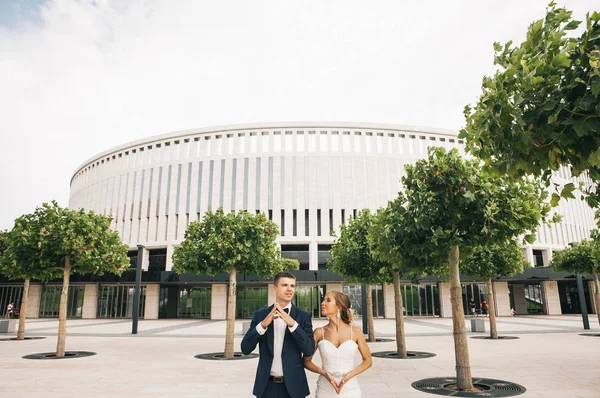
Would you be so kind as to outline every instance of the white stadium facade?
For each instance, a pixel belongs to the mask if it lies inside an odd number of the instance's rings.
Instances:
[[[296,303],[320,318],[320,299],[329,290],[344,290],[351,295],[354,306],[361,312],[360,287],[344,283],[342,277],[327,270],[326,261],[334,240],[329,233],[336,232],[363,208],[375,211],[397,196],[405,166],[427,156],[427,148],[437,146],[463,151],[464,144],[455,131],[380,124],[311,123],[237,125],[189,130],[151,137],[122,145],[101,153],[82,164],[72,176],[69,208],[90,210],[113,217],[112,226],[130,248],[131,264],[135,267],[139,245],[143,245],[141,315],[147,319],[183,317],[225,319],[227,276],[179,275],[171,271],[173,250],[182,240],[188,224],[201,219],[205,212],[223,208],[225,212],[244,210],[263,213],[280,227],[279,242],[283,256],[300,260]],[[512,307],[519,314],[546,314],[579,313],[579,303],[574,275],[555,272],[547,268],[553,253],[587,237],[595,225],[593,211],[581,200],[561,201],[556,211],[563,216],[562,223],[538,227],[537,242],[522,249],[532,268],[514,277],[496,279],[493,283],[499,316],[508,316]],[[121,276],[72,276],[69,293],[68,316],[75,318],[131,318],[135,271],[128,271]],[[406,316],[451,316],[449,285],[431,276],[417,285],[405,280],[402,288]],[[246,318],[273,300],[268,280],[244,274],[238,276],[237,317]],[[28,317],[57,317],[60,282],[44,284],[31,283]],[[394,318],[393,286],[373,286],[375,316]],[[479,303],[485,298],[486,286],[473,278],[463,275],[463,304],[473,297]],[[11,300],[20,302],[22,283],[8,281],[0,276],[0,306]],[[589,312],[594,312],[591,281],[585,283],[586,300]],[[566,169],[554,174],[554,182],[562,184],[573,180]]]

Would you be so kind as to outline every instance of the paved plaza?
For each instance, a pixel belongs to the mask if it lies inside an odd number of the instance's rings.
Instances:
[[[217,398],[250,397],[258,359],[227,361],[211,361],[195,359],[193,355],[224,350],[225,321],[199,320],[140,320],[138,336],[131,335],[131,320],[68,320],[67,351],[94,351],[97,355],[84,358],[57,360],[22,360],[23,355],[55,351],[58,321],[46,319],[34,319],[27,322],[27,336],[47,336],[46,339],[22,341],[0,341],[0,371],[2,378],[0,397],[213,397]],[[584,332],[580,315],[557,316],[520,316],[512,318],[498,318],[499,335],[519,336],[517,340],[496,341],[468,339],[473,376],[506,380],[523,385],[528,391],[519,397],[600,397],[600,337],[580,336]],[[451,319],[427,318],[406,318],[408,350],[434,352],[437,356],[427,359],[398,360],[373,358],[373,367],[358,377],[365,398],[436,397],[413,389],[410,383],[425,378],[455,376]],[[395,321],[381,319],[374,322],[378,337],[395,337]],[[368,343],[373,351],[395,350],[395,342]],[[236,321],[236,351],[241,341],[242,321]],[[590,315],[591,332],[600,333],[596,316]],[[309,373],[309,384],[313,393],[316,385],[316,375]],[[315,328],[326,323],[322,320],[314,320]],[[470,337],[483,334],[469,332]],[[11,333],[0,337],[14,337]]]

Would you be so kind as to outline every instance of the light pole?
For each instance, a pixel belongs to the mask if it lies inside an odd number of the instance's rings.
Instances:
[[[136,274],[134,294],[133,308],[132,321],[132,334],[137,334],[138,324],[138,318],[140,298],[142,266],[144,247],[143,245],[137,245],[138,249],[136,265]]]
[[[585,330],[590,330],[588,315],[587,307],[586,305],[585,294],[583,286],[583,280],[581,274],[576,274],[576,278],[578,294],[579,301],[582,318],[583,324]],[[573,242],[568,244],[572,248],[574,244]]]

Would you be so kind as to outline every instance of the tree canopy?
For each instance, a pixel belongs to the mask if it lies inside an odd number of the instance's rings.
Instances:
[[[580,37],[571,37],[567,34],[579,26],[580,22],[572,19],[572,13],[564,8],[556,8],[556,3],[550,3],[545,18],[533,22],[528,28],[526,40],[518,46],[513,46],[512,40],[504,44],[494,43],[494,64],[500,68],[493,76],[483,78],[482,93],[475,106],[465,108],[466,125],[458,137],[466,139],[466,147],[469,152],[486,162],[496,172],[518,177],[525,175],[542,176],[549,186],[552,172],[563,166],[570,166],[572,174],[576,176],[587,171],[594,182],[600,179],[600,53],[600,13],[596,12],[587,16],[584,30]],[[597,187],[588,186],[588,200],[592,206],[597,207],[599,191]],[[571,183],[565,185],[561,193],[563,197],[572,198],[575,186]],[[555,205],[561,197],[554,193],[552,201]]]
[[[495,244],[475,247],[468,256],[465,257],[461,267],[462,272],[468,275],[478,277],[487,280],[499,276],[511,276],[523,272],[525,268],[531,267],[529,263],[523,256],[522,250],[514,240],[505,240]]]
[[[51,204],[45,203],[30,214],[26,214],[16,219],[13,228],[8,234],[8,244],[5,253],[6,263],[2,273],[11,278],[31,278],[45,281],[62,276],[66,258],[69,257],[70,265],[70,272],[82,274],[90,273],[100,275],[106,272],[120,274],[130,265],[127,253],[128,247],[122,243],[117,232],[110,229],[111,218],[91,212],[87,213],[82,209],[78,211],[60,207],[54,200]]]
[[[264,277],[271,277],[282,269],[283,264],[280,260],[279,250],[275,241],[278,234],[278,228],[276,224],[266,219],[264,214],[251,214],[245,211],[225,213],[219,208],[216,212],[207,212],[201,221],[190,223],[180,247],[175,248],[173,256],[173,269],[178,273],[206,274],[214,276],[234,269],[241,273],[254,274]]]
[[[417,161],[415,165],[406,165],[406,174],[402,180],[405,190],[406,200],[404,206],[406,213],[402,239],[407,254],[415,258],[431,258],[435,263],[446,260],[451,247],[472,248],[476,246],[499,242],[522,235],[530,243],[535,240],[535,230],[541,221],[547,217],[551,207],[545,202],[547,194],[541,184],[524,179],[512,180],[505,177],[493,177],[484,172],[475,160],[464,160],[455,148],[448,152],[443,148],[430,148],[428,158]]]
[[[341,275],[345,276],[348,281],[356,283],[373,284],[390,283],[392,279],[390,264],[384,261],[377,260],[371,252],[367,236],[375,218],[368,209],[363,209],[358,214],[356,218],[350,220],[349,225],[340,225],[340,236],[331,249],[331,257],[327,264],[329,269]]]
[[[598,251],[597,243],[590,240],[584,240],[575,244],[571,247],[554,253],[550,266],[552,268],[558,271],[567,272],[577,274],[588,274],[598,269],[600,257]]]

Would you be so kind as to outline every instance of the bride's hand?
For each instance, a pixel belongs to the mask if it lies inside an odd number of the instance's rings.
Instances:
[[[337,394],[339,394],[340,390],[337,383],[334,378],[332,374],[328,372],[325,372],[324,376],[330,383],[333,387]]]
[[[340,393],[345,384],[349,381],[350,377],[346,374],[347,375],[344,375],[337,386],[336,390],[338,394]]]

